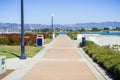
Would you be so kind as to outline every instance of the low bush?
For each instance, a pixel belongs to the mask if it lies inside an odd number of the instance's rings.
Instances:
[[[79,31],[70,31],[72,32],[68,32],[67,34],[71,39],[76,40],[77,38],[77,34],[81,34],[80,33]]]
[[[7,45],[9,42],[8,38],[0,38],[0,45]]]
[[[0,45],[20,45],[21,41],[21,35],[19,34],[0,34]],[[28,32],[24,34],[24,41],[25,45],[35,45],[36,44],[36,40],[37,34],[29,33]],[[50,39],[51,37],[51,36],[50,32],[45,32],[47,33],[38,33],[44,35],[45,40],[46,39]]]
[[[20,45],[20,40],[15,38],[14,38],[10,40],[9,39],[8,45]]]
[[[98,45],[93,42],[89,41],[86,41],[86,46],[84,47],[83,48],[86,53],[91,57],[92,57],[92,59],[102,66],[109,72],[114,76],[115,80],[120,80],[120,53],[113,50],[107,47],[103,46],[102,47]],[[78,45],[81,46],[81,43]]]

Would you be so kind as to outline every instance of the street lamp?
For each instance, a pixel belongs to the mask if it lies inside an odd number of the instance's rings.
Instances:
[[[25,50],[24,37],[24,5],[23,0],[21,0],[21,54],[20,59],[26,59]]]
[[[52,33],[52,39],[56,38],[55,37],[54,29],[53,20],[54,14],[52,14],[51,17],[51,21]]]

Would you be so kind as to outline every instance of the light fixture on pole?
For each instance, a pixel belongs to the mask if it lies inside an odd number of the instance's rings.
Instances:
[[[55,34],[54,29],[53,20],[54,14],[52,14],[51,17],[51,21],[52,33],[52,39],[56,38],[55,37]]]
[[[24,5],[23,0],[21,0],[21,54],[20,59],[26,59],[25,50],[24,37]]]

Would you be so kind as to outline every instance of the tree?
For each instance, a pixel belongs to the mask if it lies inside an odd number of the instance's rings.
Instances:
[[[80,32],[81,31],[82,32],[86,32],[86,29],[85,28],[81,28]]]
[[[40,31],[44,32],[48,32],[52,30],[49,28],[45,28]]]
[[[92,28],[92,30],[90,30],[95,32],[97,31],[100,31],[100,29],[96,28]]]
[[[109,30],[109,28],[108,27],[104,27],[104,30]]]
[[[118,27],[117,26],[115,30],[120,31],[120,28]]]

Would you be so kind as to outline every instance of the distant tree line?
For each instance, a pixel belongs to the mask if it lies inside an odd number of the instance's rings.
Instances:
[[[100,28],[94,27],[90,29],[84,28],[78,29],[78,31],[83,32],[89,31],[93,32],[106,31],[110,31],[108,30],[113,31],[120,31],[120,28],[118,27],[111,29],[108,27]]]

